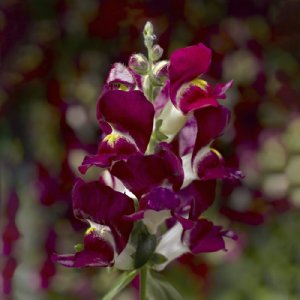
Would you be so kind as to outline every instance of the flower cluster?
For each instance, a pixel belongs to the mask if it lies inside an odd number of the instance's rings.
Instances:
[[[217,179],[238,180],[242,177],[240,171],[232,168],[227,168],[220,153],[211,147],[213,141],[223,133],[230,119],[230,111],[219,103],[232,83],[211,85],[202,78],[208,69],[211,61],[211,50],[201,43],[196,45],[176,50],[172,53],[169,61],[160,60],[163,53],[162,47],[154,43],[155,38],[152,25],[148,22],[144,29],[144,39],[148,54],[148,58],[141,54],[135,54],[130,57],[128,67],[120,63],[116,63],[112,66],[97,104],[97,119],[104,136],[99,143],[98,152],[93,155],[86,155],[79,169],[83,175],[92,167],[99,167],[102,175],[95,181],[86,182],[78,178],[72,191],[74,215],[89,224],[90,228],[86,231],[83,244],[76,245],[76,254],[53,256],[56,261],[67,267],[112,266],[122,270],[134,270],[146,265],[160,271],[171,261],[186,253],[199,253],[225,250],[224,238],[236,239],[234,233],[214,224],[201,216],[211,205],[215,198]]]

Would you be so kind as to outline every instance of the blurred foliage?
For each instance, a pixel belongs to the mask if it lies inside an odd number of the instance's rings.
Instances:
[[[241,237],[240,242],[226,254],[202,256],[194,259],[185,256],[165,271],[167,277],[187,299],[281,299],[299,299],[299,247],[297,238],[299,195],[299,162],[300,36],[299,1],[291,0],[260,1],[216,0],[207,1],[189,0],[144,1],[140,0],[43,0],[3,0],[0,4],[0,216],[1,249],[12,244],[12,251],[1,255],[0,262],[2,299],[24,300],[71,299],[99,299],[109,289],[118,274],[104,270],[69,270],[51,264],[51,253],[55,251],[63,253],[73,250],[73,245],[80,242],[84,226],[73,218],[70,198],[73,181],[84,153],[96,151],[99,135],[95,115],[95,104],[110,65],[116,61],[126,63],[131,53],[142,51],[141,29],[147,20],[151,20],[156,28],[160,44],[165,50],[165,56],[174,49],[202,41],[214,50],[213,63],[207,76],[209,81],[224,81],[233,79],[235,83],[225,104],[234,110],[232,127],[218,143],[225,157],[233,165],[240,165],[246,176],[242,186],[220,196],[221,215],[215,207],[215,218],[223,222],[231,223]],[[133,299],[136,295],[134,286],[120,295],[118,299]],[[20,205],[12,210],[8,208],[14,190],[18,196]],[[15,223],[19,229],[21,236],[11,229]],[[258,227],[249,226],[264,223]]]

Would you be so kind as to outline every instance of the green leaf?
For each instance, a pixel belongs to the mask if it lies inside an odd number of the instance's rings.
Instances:
[[[148,273],[147,299],[152,300],[183,300],[183,299],[176,289],[164,279],[161,275],[153,271]]]
[[[122,290],[133,280],[137,273],[137,270],[133,270],[133,271],[124,272],[116,281],[114,285],[111,289],[102,299],[103,300],[110,300],[114,297]]]
[[[136,269],[141,267],[148,262],[148,261],[152,256],[155,250],[156,246],[156,237],[155,235],[151,235],[148,233],[142,233],[139,237],[135,255],[134,264]]]
[[[168,139],[168,136],[159,131],[157,131],[156,134],[156,138],[158,141],[162,141]]]
[[[151,263],[154,265],[158,264],[162,264],[166,262],[168,259],[163,255],[158,253],[154,253],[152,257],[151,258]]]
[[[155,127],[158,131],[162,125],[163,121],[162,119],[158,119],[156,122],[156,123]]]
[[[134,260],[134,266],[135,268],[139,268],[146,264],[152,256],[155,250],[156,246],[156,236],[149,233],[147,228],[144,223],[141,221],[136,223],[135,223],[130,239],[130,243],[135,247],[136,251],[132,256]]]

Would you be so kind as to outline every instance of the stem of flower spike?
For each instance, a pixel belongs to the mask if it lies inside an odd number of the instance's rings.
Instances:
[[[146,295],[147,279],[147,275],[148,271],[147,266],[145,266],[140,269],[140,290],[139,292],[140,296],[139,300],[146,300]]]

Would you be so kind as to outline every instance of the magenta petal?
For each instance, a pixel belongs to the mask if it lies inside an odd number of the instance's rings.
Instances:
[[[160,187],[157,187],[147,194],[141,199],[141,205],[142,203],[144,209],[151,209],[156,211],[167,210],[173,210],[177,208],[180,203],[180,200],[178,196],[172,191],[168,189]]]
[[[192,228],[195,224],[195,222],[189,219],[187,219],[181,216],[180,214],[174,213],[173,215],[180,224],[182,225],[183,229],[187,230]]]
[[[212,94],[218,99],[225,99],[226,97],[226,93],[228,89],[232,86],[233,82],[233,80],[230,81],[224,84],[217,84],[212,90]]]
[[[97,181],[85,183],[82,179],[78,179],[73,190],[73,205],[74,213],[77,218],[85,220],[88,219],[93,221],[98,224],[105,225],[109,227],[114,237],[116,243],[117,251],[121,252],[126,245],[132,228],[132,222],[127,222],[121,218],[125,215],[131,215],[134,211],[134,207],[133,200],[126,195],[122,193],[114,191],[112,188],[104,185]]]
[[[164,161],[159,157],[155,155],[144,156],[142,155],[134,154],[129,157],[127,161],[119,161],[114,164],[111,170],[112,175],[113,175],[120,179],[127,188],[138,197],[149,191],[153,188],[160,185],[163,181],[163,180],[168,178],[168,175],[164,166]]]
[[[192,220],[197,220],[202,213],[210,207],[213,202],[215,198],[216,182],[215,180],[211,180],[205,181],[195,180],[190,184],[179,192],[180,197],[182,200],[182,205],[190,207],[189,214],[189,218]]]
[[[113,262],[114,256],[114,251],[111,245],[100,236],[98,234],[95,230],[93,230],[85,235],[84,242],[84,249],[81,251],[74,254],[60,255],[54,254],[52,257],[53,260],[67,267],[73,267],[77,268],[88,267],[102,267],[111,266]]]
[[[169,100],[169,95],[170,83],[171,82],[167,81],[164,87],[163,87],[158,95],[155,100],[153,104],[155,109],[155,115],[158,116],[163,109],[165,105],[166,105]]]
[[[178,90],[182,84],[189,82],[193,80],[208,70],[211,60],[211,50],[205,46],[201,42],[197,45],[179,49],[174,51],[170,58],[169,77],[170,75],[170,96],[172,101],[176,106],[176,95]]]
[[[166,169],[166,174],[168,174],[168,179],[169,181],[172,185],[174,190],[179,190],[182,185],[184,178],[184,172],[183,170],[181,158],[176,155],[175,154],[171,149],[170,145],[169,144],[165,142],[161,142],[157,147],[156,152],[159,157],[164,161],[164,165]]]
[[[181,111],[185,114],[189,113],[189,112],[209,106],[213,106],[217,107],[219,104],[215,97],[211,95],[210,95],[205,91],[199,87],[195,85],[190,85],[183,94],[178,101],[178,105]]]
[[[110,166],[113,161],[124,159],[133,153],[139,152],[135,145],[127,140],[126,138],[119,136],[113,143],[109,142],[105,139],[100,143],[97,155],[89,155],[85,157],[79,169],[82,174],[85,174],[88,169],[93,165],[98,167],[105,168]]]
[[[231,236],[227,234],[227,231],[222,231],[222,227],[213,225],[213,223],[205,219],[200,219],[191,230],[185,231],[183,237],[184,242],[188,245],[192,253],[195,254],[207,252],[214,252],[220,250],[226,250],[225,243],[223,238]]]
[[[185,125],[179,133],[178,135],[178,139],[179,151],[180,155],[183,156],[187,154],[192,152],[194,147],[197,134],[197,124],[196,120],[193,115],[192,115],[190,119],[189,118]]]
[[[213,151],[209,151],[197,164],[196,168],[198,177],[203,180],[216,179],[222,179],[239,180],[243,178],[242,172],[237,169],[233,168],[227,168],[224,166],[224,162],[222,158],[217,153]]]
[[[141,91],[126,91],[116,90],[114,91],[108,91],[101,96],[97,105],[97,117],[99,122],[101,123],[105,122],[110,124],[114,129],[124,134],[128,134],[134,140],[138,147],[143,152],[145,152],[153,129],[154,107],[145,97]]]
[[[112,67],[107,78],[106,83],[109,89],[114,90],[119,89],[120,85],[121,84],[125,85],[128,89],[133,90],[136,84],[134,76],[132,74],[126,66],[121,63],[115,63]]]
[[[201,109],[195,111],[194,113],[198,128],[196,140],[194,149],[193,154],[193,159],[195,156],[202,147],[207,145],[223,133],[230,119],[230,111],[226,107],[222,106],[216,107],[208,107]]]
[[[161,147],[156,154],[145,156],[138,154],[133,154],[125,161],[119,161],[114,164],[111,170],[112,175],[113,175],[120,179],[127,188],[139,198],[139,197],[155,188],[159,186],[164,182],[171,184],[175,190],[179,189],[182,184],[183,178],[183,171],[181,163],[178,157],[170,150],[166,146],[161,144]]]

